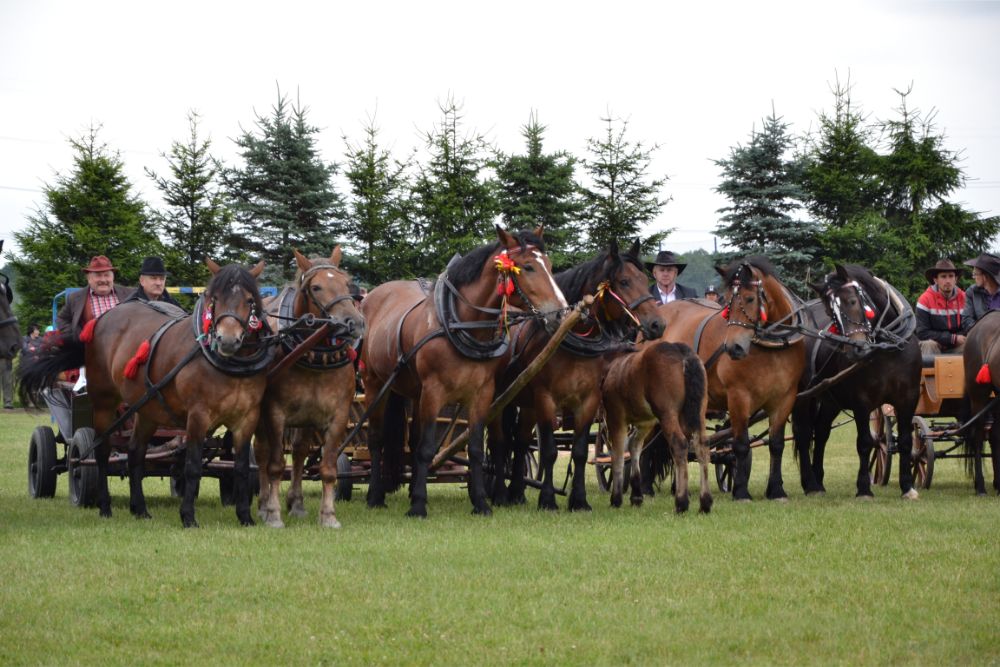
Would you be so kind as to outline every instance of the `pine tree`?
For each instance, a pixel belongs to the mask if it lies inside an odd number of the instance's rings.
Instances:
[[[145,255],[161,254],[162,247],[147,221],[146,206],[132,191],[132,187],[124,173],[124,165],[117,151],[113,152],[97,138],[101,126],[92,126],[82,137],[68,141],[75,152],[72,171],[67,175],[56,175],[56,184],[43,186],[44,204],[30,217],[28,225],[14,235],[22,254],[10,258],[10,263],[22,278],[15,306],[19,316],[26,322],[43,322],[51,320],[52,297],[66,288],[79,286],[85,282],[81,270],[96,255],[107,255],[118,269],[116,281],[127,285],[137,283],[139,265]]]
[[[716,190],[728,198],[732,204],[719,210],[723,215],[715,233],[735,249],[734,255],[765,254],[781,271],[781,279],[793,289],[803,294],[807,291],[807,278],[818,252],[818,228],[814,223],[793,218],[793,214],[802,208],[807,194],[801,185],[804,162],[791,155],[795,147],[794,137],[788,132],[788,125],[773,111],[764,121],[761,131],[752,130],[749,144],[731,149],[729,158],[714,161],[722,170],[723,180]]]
[[[297,248],[301,253],[328,255],[343,230],[345,211],[342,199],[334,188],[332,179],[337,172],[337,165],[322,161],[318,153],[315,136],[319,130],[307,122],[308,109],[299,103],[291,104],[279,91],[277,102],[268,117],[256,114],[256,132],[245,131],[235,140],[244,164],[242,168],[223,169],[223,178],[228,198],[243,239],[243,249],[260,255],[270,267],[266,275],[291,280],[295,272],[292,250]]]
[[[188,115],[190,135],[185,143],[173,141],[169,155],[161,154],[168,164],[171,178],[163,177],[147,167],[145,172],[154,182],[168,208],[155,213],[153,217],[165,237],[165,260],[171,274],[170,283],[177,285],[204,285],[210,276],[205,263],[206,258],[224,262],[235,260],[232,247],[232,215],[225,206],[224,199],[217,181],[219,166],[210,153],[211,139],[200,139],[198,132],[199,115],[192,110]]]
[[[656,144],[646,150],[641,142],[632,142],[626,139],[628,120],[620,120],[617,129],[615,119],[607,117],[600,119],[607,124],[604,139],[588,139],[587,144],[590,159],[584,160],[585,169],[590,178],[591,187],[583,190],[585,205],[584,219],[587,233],[586,246],[589,251],[598,251],[607,247],[610,241],[639,237],[645,225],[654,220],[671,198],[661,199],[659,194],[668,177],[657,179],[648,176],[652,155],[660,147]],[[666,230],[649,236],[643,245],[647,248],[655,247],[673,230]]]
[[[542,224],[548,253],[557,269],[571,266],[582,243],[576,223],[582,211],[582,202],[579,196],[580,189],[574,178],[576,158],[565,152],[546,154],[543,150],[543,138],[546,127],[539,123],[537,115],[533,112],[521,132],[526,141],[525,154],[508,156],[498,152],[496,159],[496,169],[499,186],[499,199],[502,218],[508,229],[532,229]]]

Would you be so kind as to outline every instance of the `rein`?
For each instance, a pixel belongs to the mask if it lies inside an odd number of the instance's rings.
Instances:
[[[272,334],[251,343],[244,342],[240,349],[255,347],[250,354],[243,356],[224,357],[216,352],[214,333],[217,322],[226,317],[232,317],[242,324],[245,330],[250,328],[255,319],[258,325],[250,331],[255,332],[263,328],[269,335],[271,331],[265,319],[258,318],[254,309],[246,321],[234,312],[228,311],[219,316],[214,315],[214,298],[207,311],[205,307],[205,294],[201,294],[193,310],[192,322],[195,336],[203,355],[210,364],[218,370],[228,375],[242,377],[254,375],[260,372],[270,365],[275,354],[274,344],[275,338]]]

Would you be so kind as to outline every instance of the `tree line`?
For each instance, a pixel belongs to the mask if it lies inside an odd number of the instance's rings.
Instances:
[[[452,256],[489,240],[497,217],[509,228],[543,226],[555,268],[568,268],[614,240],[640,237],[647,252],[661,245],[671,230],[642,237],[642,231],[668,205],[667,178],[649,171],[657,146],[630,138],[627,119],[602,117],[602,134],[587,140],[584,157],[545,149],[545,127],[534,112],[522,128],[523,149],[510,155],[494,148],[480,133],[466,127],[460,105],[450,98],[439,104],[440,120],[420,136],[423,152],[397,156],[382,144],[375,119],[369,119],[359,140],[343,137],[343,163],[327,162],[317,149],[318,128],[309,121],[309,108],[278,91],[276,103],[235,139],[239,159],[228,165],[212,156],[212,141],[200,133],[198,113],[189,113],[189,133],[163,153],[167,171],[145,170],[164,202],[158,209],[135,196],[119,153],[100,142],[98,125],[71,141],[73,169],[43,188],[43,200],[23,231],[13,234],[22,251],[7,258],[17,280],[18,312],[23,321],[46,321],[54,293],[82,282],[79,270],[95,254],[107,254],[120,269],[121,281],[134,284],[143,255],[162,255],[171,271],[171,284],[202,285],[208,280],[203,258],[231,261],[267,260],[266,282],[277,284],[293,278],[292,248],[325,256],[336,243],[345,245],[345,265],[360,283],[372,285],[393,279],[435,275]],[[909,108],[906,90],[889,120],[874,120],[853,104],[849,85],[832,85],[833,108],[819,113],[818,130],[797,136],[774,109],[729,155],[716,160],[721,179],[716,189],[728,199],[713,230],[728,247],[723,253],[688,252],[689,267],[682,280],[699,287],[714,281],[712,266],[744,254],[767,254],[782,272],[783,279],[803,297],[834,261],[864,264],[914,298],[923,288],[922,270],[944,256],[960,261],[987,249],[1000,230],[1000,217],[984,217],[947,200],[965,181],[959,154],[948,149],[930,114]]]

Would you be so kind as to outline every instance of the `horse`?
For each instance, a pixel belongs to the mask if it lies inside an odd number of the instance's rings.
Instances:
[[[974,485],[977,496],[986,494],[982,465],[982,453],[987,412],[993,417],[993,423],[989,436],[994,477],[993,482],[994,489],[1000,494],[1000,408],[991,402],[993,393],[999,395],[1000,375],[1000,311],[989,311],[973,325],[967,336],[963,356],[966,395],[971,402],[971,414],[977,416],[970,435],[964,439],[964,450],[971,460],[967,460],[974,478]]]
[[[286,427],[308,427],[314,430],[322,446],[320,469],[323,491],[319,521],[325,527],[340,528],[334,512],[334,492],[337,479],[336,453],[345,431],[355,390],[354,346],[364,332],[364,321],[350,293],[350,277],[340,266],[342,251],[338,244],[328,258],[318,257],[308,259],[297,250],[293,250],[297,268],[295,282],[275,297],[264,302],[271,328],[279,332],[285,352],[289,353],[321,327],[329,327],[325,340],[308,351],[296,363],[281,371],[269,382],[262,401],[254,451],[258,463],[261,492],[259,502],[260,517],[271,527],[283,527],[278,490],[286,467],[282,437]],[[290,514],[304,516],[302,485],[303,460],[314,439],[298,431],[294,439],[293,479],[287,498]]]
[[[111,449],[107,433],[117,425],[116,415],[122,401],[137,410],[128,450],[131,513],[137,518],[150,519],[142,487],[147,444],[158,425],[184,425],[186,432],[183,499],[179,511],[184,528],[197,527],[194,504],[201,483],[203,446],[208,435],[222,425],[234,435],[236,513],[241,525],[253,525],[249,509],[249,448],[244,446],[256,428],[260,404],[266,385],[265,371],[274,354],[263,340],[262,305],[256,281],[265,264],[261,261],[251,271],[237,265],[220,267],[210,260],[206,262],[213,275],[192,316],[169,305],[165,308],[141,301],[121,303],[87,325],[80,335],[86,346],[78,346],[69,341],[22,369],[22,393],[29,396],[52,384],[59,372],[85,364],[88,394],[93,407],[93,425],[98,437],[95,452],[99,478],[97,500],[100,517],[112,517],[107,480],[108,461]]]
[[[700,300],[681,300],[658,306],[667,325],[662,341],[687,343],[705,364],[708,384],[708,410],[728,410],[732,431],[732,450],[736,460],[732,493],[735,500],[749,501],[750,448],[748,429],[751,416],[763,408],[769,419],[768,443],[771,463],[766,492],[767,499],[786,500],[781,471],[785,423],[794,406],[799,380],[805,366],[805,348],[801,335],[790,325],[795,319],[798,300],[779,280],[774,266],[765,257],[754,256],[734,261],[726,267],[716,267],[728,294],[726,307],[720,310],[718,305]]]
[[[576,303],[588,294],[596,295],[589,316],[569,333],[553,356],[507,408],[519,410],[512,435],[514,456],[509,490],[504,486],[504,475],[496,474],[492,496],[494,505],[524,503],[525,456],[536,425],[539,433],[542,486],[538,501],[539,509],[557,510],[552,471],[557,454],[553,433],[559,411],[571,412],[573,428],[572,456],[574,475],[568,502],[568,510],[591,510],[586,498],[585,476],[589,433],[601,400],[601,381],[605,367],[604,353],[633,341],[638,326],[646,338],[656,339],[662,334],[664,324],[647,289],[647,279],[639,258],[639,243],[638,239],[626,253],[620,253],[617,242],[613,240],[608,248],[586,262],[556,275],[554,279],[569,303]],[[513,344],[515,358],[506,373],[511,379],[533,360],[551,338],[535,319],[517,328]],[[494,425],[490,432],[491,457],[498,471],[502,471],[508,460],[506,438],[493,436],[498,429]]]
[[[486,497],[483,468],[483,426],[495,392],[495,377],[509,346],[508,306],[522,308],[543,321],[547,330],[553,331],[568,304],[554,280],[542,237],[542,229],[511,234],[497,226],[498,242],[475,249],[464,257],[454,259],[435,282],[428,298],[417,281],[394,281],[375,287],[361,303],[368,330],[361,357],[362,377],[366,392],[372,470],[367,499],[368,507],[385,507],[385,492],[398,489],[402,468],[403,434],[405,427],[403,398],[415,401],[413,432],[420,435],[410,441],[413,453],[409,516],[426,517],[428,471],[435,452],[435,421],[443,406],[458,404],[468,409],[469,496],[476,514],[490,515],[492,511]],[[386,403],[379,399],[387,391]]]
[[[698,356],[686,344],[654,341],[646,341],[637,351],[622,353],[612,360],[603,381],[603,401],[612,448],[611,506],[619,508],[622,504],[624,457],[626,439],[632,461],[639,461],[643,445],[655,426],[659,425],[662,436],[669,446],[672,466],[675,472],[675,511],[682,514],[689,508],[688,487],[688,442],[692,443],[700,468],[700,512],[709,513],[713,502],[708,473],[710,455],[705,437],[705,416],[707,401],[705,368]],[[635,506],[641,505],[643,499],[640,466],[632,465],[630,502]],[[629,424],[635,425],[635,431],[627,437]]]
[[[21,340],[18,325],[18,319],[13,313],[11,305],[14,297],[10,284],[9,278],[6,274],[0,273],[0,360],[12,361],[21,348]],[[2,240],[0,240],[0,251],[2,251]]]
[[[793,411],[793,431],[803,490],[807,495],[825,492],[823,459],[832,424],[838,413],[846,408],[852,412],[857,430],[856,444],[859,460],[856,487],[857,498],[872,498],[869,462],[874,443],[869,422],[872,411],[884,404],[893,405],[898,423],[899,483],[903,499],[915,499],[919,496],[913,485],[911,458],[912,434],[910,427],[919,398],[922,359],[915,335],[915,317],[909,304],[892,286],[872,275],[868,269],[854,265],[835,265],[835,271],[826,275],[823,283],[810,285],[822,298],[808,308],[819,336],[808,341],[806,348],[809,362],[801,384],[803,392]],[[828,380],[828,386],[812,396],[810,388],[818,386]]]

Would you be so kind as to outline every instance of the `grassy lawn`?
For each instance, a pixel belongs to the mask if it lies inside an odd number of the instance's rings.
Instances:
[[[307,485],[307,519],[289,519],[286,530],[240,529],[232,508],[221,508],[214,479],[205,481],[198,507],[199,530],[183,531],[165,480],[146,481],[153,521],[139,522],[129,516],[127,481],[112,479],[113,519],[69,505],[65,477],[61,475],[55,499],[33,501],[27,496],[26,457],[31,430],[49,416],[17,412],[0,416],[0,664],[412,664],[660,665],[665,664],[996,664],[1000,656],[1000,499],[975,497],[960,461],[938,461],[932,487],[915,502],[901,502],[895,483],[877,490],[875,502],[855,501],[853,426],[839,428],[829,451],[826,497],[802,497],[793,457],[787,452],[783,469],[791,502],[738,504],[718,495],[712,515],[673,515],[671,498],[661,495],[639,508],[612,509],[588,472],[592,514],[540,513],[532,506],[497,510],[492,518],[472,517],[464,487],[432,485],[428,521],[405,519],[406,493],[391,496],[388,511],[368,511],[358,490],[352,502],[338,503],[339,532],[318,527],[319,484]],[[756,450],[751,492],[762,498],[767,452]]]

